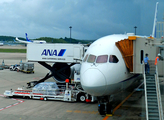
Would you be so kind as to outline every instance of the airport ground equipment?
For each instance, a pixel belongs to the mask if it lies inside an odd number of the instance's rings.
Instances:
[[[0,66],[0,70],[3,70],[2,66],[1,68]]]
[[[87,93],[84,93],[76,89],[74,85],[67,83],[65,85],[63,84],[57,84],[54,82],[44,82],[37,84],[32,90],[21,88],[16,89],[18,90],[6,90],[4,93],[5,96],[8,97],[19,97],[35,99],[46,100],[57,100],[73,102],[78,101],[85,102],[86,95],[85,97],[85,94]],[[91,101],[88,102],[94,102],[94,98],[93,96]]]
[[[66,79],[74,79],[74,74],[75,68],[77,72],[78,71],[80,70],[80,64],[87,48],[88,47],[82,44],[28,44],[27,47],[27,61],[30,62],[37,62],[49,70],[50,70],[50,73],[46,75],[46,77],[47,79],[51,77],[53,77],[57,82],[64,83]]]
[[[69,79],[70,83],[75,87],[76,93],[78,93],[77,98],[79,101],[85,101],[90,102],[95,97],[89,95],[82,89],[80,81],[80,67],[81,67],[80,63],[82,62],[82,58],[84,57],[84,54],[88,47],[88,45],[78,44],[34,44],[27,44],[27,61],[30,62],[37,62],[49,70],[51,71],[43,78],[41,80],[28,82],[27,84],[29,88],[34,86],[40,83],[44,82],[51,77],[53,77],[58,84],[65,84],[65,80],[68,79]]]
[[[143,72],[144,78],[145,96],[146,110],[146,116],[147,120],[163,120],[163,112],[161,100],[161,96],[159,83],[158,74],[157,66],[154,65],[154,63],[154,61],[150,61],[150,63],[153,63],[153,64],[150,64],[150,69],[152,69],[150,73],[151,74],[145,74],[145,71]]]
[[[26,73],[34,73],[34,63],[26,62],[21,62],[20,64],[19,71]]]
[[[18,64],[14,64],[16,65],[12,65],[9,67],[10,71],[16,71],[20,69],[20,65]]]
[[[7,69],[9,69],[9,66],[7,64],[6,66],[3,59],[1,66],[0,64],[0,70]]]

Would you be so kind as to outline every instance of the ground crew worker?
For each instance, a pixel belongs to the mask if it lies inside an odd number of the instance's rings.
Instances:
[[[145,73],[148,74],[149,74],[149,69],[150,71],[149,66],[149,61],[148,54],[146,52],[144,60],[145,68]]]
[[[161,56],[160,53],[159,53],[157,57],[155,59],[155,65],[157,65],[157,61],[161,60],[160,59],[159,57]]]

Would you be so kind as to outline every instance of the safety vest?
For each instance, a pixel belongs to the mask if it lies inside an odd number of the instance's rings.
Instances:
[[[158,55],[155,59],[155,66],[157,63],[157,59],[159,59]]]

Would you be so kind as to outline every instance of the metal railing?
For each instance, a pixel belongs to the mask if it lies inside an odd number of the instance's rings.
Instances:
[[[158,104],[159,116],[160,120],[163,120],[163,110],[162,106],[161,95],[159,82],[158,73],[158,68],[156,64],[156,74],[155,74],[156,88],[157,96]]]
[[[143,61],[142,68],[143,72],[142,70],[144,79],[144,84],[145,98],[145,102],[146,108],[145,106],[146,110],[146,119],[149,120],[148,113],[148,108],[147,97],[147,93],[146,80],[145,69],[145,65]]]

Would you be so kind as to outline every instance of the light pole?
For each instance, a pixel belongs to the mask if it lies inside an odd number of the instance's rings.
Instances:
[[[72,26],[68,27],[70,28],[70,44],[71,42],[71,30]]]
[[[133,27],[135,28],[135,36],[136,34],[136,30],[137,26]]]

